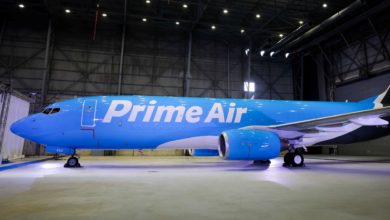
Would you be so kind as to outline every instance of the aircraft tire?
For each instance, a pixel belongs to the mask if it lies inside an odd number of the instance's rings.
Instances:
[[[304,166],[304,158],[303,154],[296,152],[295,153],[291,153],[291,165],[295,167],[300,167]]]
[[[284,164],[285,166],[289,166],[292,165],[293,155],[292,153],[288,152],[284,155]]]
[[[64,166],[65,167],[73,168],[76,167],[80,167],[80,165],[78,159],[75,157],[73,156],[69,158]]]

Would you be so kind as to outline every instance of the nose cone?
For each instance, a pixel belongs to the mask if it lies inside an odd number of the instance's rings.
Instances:
[[[15,122],[11,125],[10,130],[15,134],[19,136],[23,136],[20,134],[23,134],[24,129],[25,131],[25,126],[23,125],[24,123],[23,124],[23,119],[21,120],[19,120]]]

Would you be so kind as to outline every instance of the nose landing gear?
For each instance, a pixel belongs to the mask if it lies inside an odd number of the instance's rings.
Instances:
[[[77,157],[74,155],[72,155],[67,161],[64,166],[66,168],[72,168],[81,167],[80,163],[79,162],[78,157]]]

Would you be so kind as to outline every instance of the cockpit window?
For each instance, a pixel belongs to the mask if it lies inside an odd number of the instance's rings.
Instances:
[[[59,112],[60,110],[60,108],[48,108],[44,109],[42,113],[45,114],[54,114]]]
[[[47,108],[45,109],[44,109],[42,113],[45,114],[49,114],[51,112],[52,108]]]
[[[51,114],[58,113],[60,110],[60,108],[53,108],[53,110],[49,113]]]

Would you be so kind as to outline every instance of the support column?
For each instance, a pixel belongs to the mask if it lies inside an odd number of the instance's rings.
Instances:
[[[3,38],[5,32],[6,22],[8,20],[4,19],[2,25],[0,32],[0,46],[1,46]]]
[[[45,54],[43,68],[42,83],[41,87],[41,91],[40,108],[43,108],[46,100],[47,92],[47,82],[49,70],[49,57],[52,32],[52,22],[53,21],[49,20],[48,27],[46,42]]]
[[[186,70],[184,82],[184,88],[183,95],[185,96],[189,96],[190,94],[190,88],[191,70],[191,65],[192,47],[192,32],[193,31],[189,32],[188,41],[187,59],[186,66]]]
[[[247,56],[247,82],[250,83],[251,81],[251,68],[252,64],[251,61],[251,57],[252,43],[250,39],[249,44],[248,50],[249,49]],[[252,93],[248,91],[247,93],[246,91],[246,98],[251,98]]]
[[[317,63],[317,76],[318,90],[319,100],[321,101],[325,101],[327,100],[326,89],[326,81],[325,76],[324,63],[323,56],[319,54],[318,53],[316,57]]]
[[[118,90],[117,94],[120,95],[121,95],[122,91],[122,86],[123,68],[124,50],[125,45],[126,33],[127,7],[127,0],[124,0],[124,13],[122,31],[122,37],[121,46],[120,61],[118,79]]]
[[[300,96],[300,100],[303,100],[304,84],[304,55],[302,52],[300,55],[300,83],[300,92],[299,90],[300,94],[299,94]]]
[[[231,45],[227,44],[227,90],[228,98],[231,98],[231,81],[230,64],[230,46]]]

